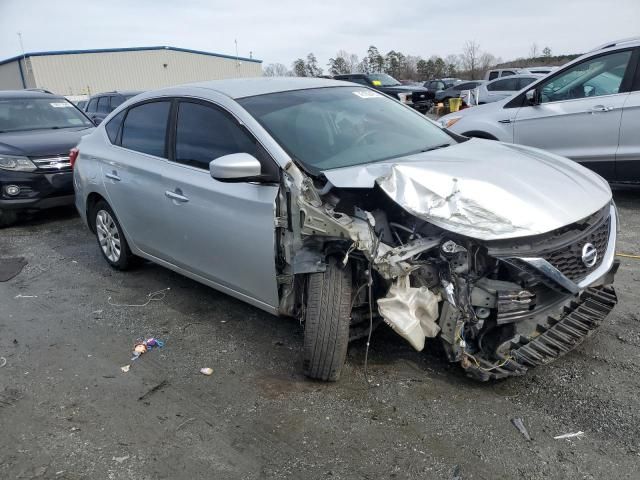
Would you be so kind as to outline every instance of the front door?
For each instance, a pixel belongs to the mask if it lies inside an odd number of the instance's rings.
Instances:
[[[249,298],[272,307],[279,305],[275,263],[276,254],[275,233],[275,203],[279,188],[277,185],[252,182],[223,182],[213,179],[209,172],[209,161],[224,155],[242,152],[250,153],[263,162],[270,162],[253,137],[227,112],[211,103],[197,100],[180,100],[175,107],[175,144],[169,166],[165,171],[165,200],[172,229],[166,231],[166,244],[174,263],[178,266]]]
[[[623,84],[632,53],[631,50],[600,55],[586,60],[562,71],[536,86],[540,96],[540,104],[520,108],[516,114],[514,126],[514,142],[541,148],[572,159],[581,163],[611,180],[615,179],[615,158],[618,142],[623,105],[629,93],[624,91]]]

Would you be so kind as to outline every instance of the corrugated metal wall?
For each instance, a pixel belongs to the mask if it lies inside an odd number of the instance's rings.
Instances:
[[[30,57],[36,87],[47,89],[57,94],[68,95],[93,94],[113,90],[146,90],[185,83],[208,80],[243,77],[253,77],[262,75],[261,63],[238,60],[228,58],[162,49],[154,50],[68,54]]]
[[[0,66],[0,90],[5,90],[22,89],[23,87],[22,79],[20,75],[18,61],[15,61],[1,65]]]

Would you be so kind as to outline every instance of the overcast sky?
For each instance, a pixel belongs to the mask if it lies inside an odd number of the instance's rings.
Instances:
[[[548,45],[555,54],[584,52],[604,42],[640,34],[640,0],[538,0],[527,2],[508,0],[443,0],[365,1],[343,0],[232,0],[228,1],[202,0],[0,0],[0,60],[20,54],[20,46],[16,32],[22,32],[25,52],[56,50],[166,45],[235,55],[234,39],[238,40],[239,56],[249,56],[250,51],[265,64],[279,62],[290,66],[294,59],[314,51],[325,71],[327,60],[340,49],[363,56],[369,45],[375,45],[383,53],[392,50],[425,57],[460,53],[465,40],[476,40],[482,49],[506,60],[527,55],[533,42],[541,49]]]

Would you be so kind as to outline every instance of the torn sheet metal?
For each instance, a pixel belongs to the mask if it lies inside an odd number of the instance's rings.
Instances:
[[[392,200],[414,215],[447,230],[483,240],[505,239],[542,234],[583,219],[611,201],[611,190],[602,178],[571,161],[550,153],[532,148],[479,140],[470,140],[445,148],[377,163],[323,171],[324,176],[337,188],[371,188],[377,183]]]
[[[378,299],[377,303],[379,311],[386,323],[390,325],[394,331],[404,338],[418,351],[423,351],[426,337],[434,338],[441,329],[436,323],[439,315],[438,304],[441,298],[425,287],[418,288],[410,287],[409,276],[404,276],[397,279],[390,288],[386,297]]]

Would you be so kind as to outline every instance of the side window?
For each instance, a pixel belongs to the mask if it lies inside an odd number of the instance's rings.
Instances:
[[[535,81],[538,78],[534,77],[524,77],[518,79],[518,90],[520,90],[524,88]]]
[[[518,90],[518,79],[512,78],[507,78],[509,79],[498,80],[488,85],[487,86],[487,90],[492,91],[513,91]]]
[[[497,71],[491,71],[489,75],[489,80],[493,80],[499,77],[499,72]]]
[[[514,75],[515,73],[514,71],[510,71],[506,70],[507,71],[502,71],[501,76],[501,77],[510,76]]]
[[[456,85],[455,88],[457,90],[468,90],[473,89],[476,87],[477,83],[475,82],[466,82],[468,83],[464,83]]]
[[[109,97],[107,96],[102,96],[104,97],[99,97],[97,107],[97,112],[100,113],[108,113],[110,112],[109,107],[109,102],[110,104]]]
[[[125,99],[122,95],[117,95],[115,96],[110,97],[110,111],[112,111],[117,107],[122,104],[125,100]]]
[[[117,144],[117,139],[124,116],[126,112],[124,111],[119,113],[108,122],[105,127],[106,132],[112,144]]]
[[[541,84],[541,103],[614,94],[618,93],[631,57],[631,51],[624,51],[600,56],[584,61],[565,70],[561,73]]]
[[[96,112],[97,108],[97,103],[98,99],[96,98],[94,98],[89,101],[86,111],[89,112]]]
[[[350,81],[356,83],[364,85],[369,85],[369,84],[366,79],[362,77],[355,76],[351,78],[350,77]]]
[[[208,170],[210,162],[219,157],[229,154],[245,152],[256,156],[257,152],[256,142],[243,130],[231,116],[216,107],[190,102],[180,102],[178,109],[176,132],[175,158],[176,162],[197,167]]]
[[[121,144],[122,147],[159,157],[166,158],[165,151],[165,141],[168,116],[170,108],[170,102],[166,101],[157,101],[135,106],[129,109],[123,124]]]

